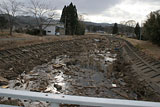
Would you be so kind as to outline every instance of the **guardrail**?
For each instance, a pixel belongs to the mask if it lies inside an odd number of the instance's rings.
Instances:
[[[48,93],[41,93],[37,92],[23,91],[18,90],[4,89],[0,89],[0,96],[3,97],[9,97],[19,99],[31,100],[36,101],[45,101],[50,103],[51,107],[59,107],[60,104],[72,104],[81,105],[90,106],[107,107],[160,107],[160,103],[152,102],[139,101],[127,100],[122,100],[114,99],[102,98],[86,97],[78,96],[64,95],[60,95]],[[0,106],[1,107],[1,104]]]

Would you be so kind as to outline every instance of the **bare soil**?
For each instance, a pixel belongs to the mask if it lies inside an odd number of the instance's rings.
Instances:
[[[136,74],[134,73],[136,72],[132,72],[133,68],[132,69],[132,64],[124,61],[124,60],[121,55],[120,55],[116,61],[114,65],[114,69],[112,73],[112,74],[116,79],[117,83],[118,82],[118,80],[120,84],[122,84],[122,81],[120,81],[119,80],[123,80],[123,82],[125,82],[126,83],[125,86],[121,85],[121,88],[124,88],[122,89],[129,91],[127,92],[131,94],[136,97],[134,98],[137,100],[143,101],[141,100],[146,101],[151,101],[160,102],[160,95],[155,92],[154,89],[150,88],[147,82],[143,81],[142,81],[141,77]]]
[[[40,92],[47,92],[59,94],[60,93],[74,95],[95,97],[112,98],[124,99],[135,100],[160,101],[159,96],[156,95],[153,90],[148,89],[146,83],[139,80],[140,79],[131,73],[132,69],[130,63],[126,63],[122,57],[120,51],[122,43],[119,41],[110,39],[104,36],[94,35],[87,35],[83,36],[75,36],[53,37],[47,37],[50,38],[47,42],[46,37],[42,37],[47,44],[33,45],[29,48],[25,47],[19,48],[19,56],[13,55],[11,56],[6,56],[4,55],[0,58],[6,62],[4,63],[0,63],[0,76],[8,81],[13,83],[13,85],[1,83],[0,86],[4,88],[19,89],[23,88],[26,90]],[[28,101],[16,100],[10,100],[12,99],[5,100],[2,98],[0,102],[4,104],[9,100],[9,104],[19,105],[23,105],[23,103]],[[69,87],[63,87],[54,77],[59,76],[62,74],[63,79],[62,83],[66,81]],[[15,48],[19,45],[22,46],[31,45],[33,41],[27,42],[21,44],[19,41],[13,43]],[[33,39],[36,44],[43,42],[38,39],[40,37],[32,37],[36,40]],[[6,44],[4,50],[9,48]],[[116,58],[116,61],[115,61],[110,58]],[[16,56],[16,60],[12,57]],[[50,85],[54,88],[50,89]],[[53,87],[50,83],[53,82]],[[37,84],[31,84],[35,82]],[[29,36],[25,38],[30,38]],[[27,83],[28,85],[23,85]],[[25,88],[24,86],[29,86]],[[42,102],[45,104],[47,102]],[[50,90],[47,90],[48,87]],[[53,81],[49,81],[49,79]]]

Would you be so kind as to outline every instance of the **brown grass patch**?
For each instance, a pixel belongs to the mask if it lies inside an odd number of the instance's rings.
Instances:
[[[92,35],[78,36],[74,35],[76,36],[67,36],[69,35],[65,36],[67,35],[59,36],[45,36],[39,37],[41,36],[35,36],[26,34],[18,33],[13,33],[13,36],[10,36],[5,33],[3,33],[3,36],[0,36],[0,50],[9,49],[18,47],[30,45],[44,43],[52,42],[57,41],[66,41],[80,38],[85,37],[89,37],[94,38],[92,37],[97,37],[97,35]]]
[[[138,40],[130,38],[122,37],[124,39],[128,41],[133,45],[141,50],[148,55],[152,57],[160,60],[160,47],[157,45],[153,44],[149,41]]]

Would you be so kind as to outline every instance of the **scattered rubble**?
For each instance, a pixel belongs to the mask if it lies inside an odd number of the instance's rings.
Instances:
[[[135,77],[128,71],[131,64],[125,64],[124,59],[120,59],[121,55],[120,51],[122,43],[117,40],[111,40],[105,37],[101,37],[97,38],[92,38],[82,40],[70,41],[63,42],[58,45],[56,43],[54,49],[48,49],[48,51],[54,51],[52,57],[49,56],[52,54],[48,54],[42,57],[37,57],[37,59],[41,59],[43,63],[36,66],[31,70],[27,71],[26,70],[20,73],[16,78],[8,80],[0,76],[0,83],[2,86],[2,88],[9,88],[19,90],[25,90],[38,92],[59,94],[74,95],[85,96],[106,98],[110,98],[142,100],[146,100],[150,94],[146,93],[144,87],[142,89],[143,91],[141,91],[138,85],[142,83],[140,81],[134,80],[136,82],[132,82]],[[45,102],[36,102],[21,100],[20,102],[25,106],[33,105],[34,106],[49,106],[49,104]],[[13,66],[8,70],[13,72],[17,69]],[[6,99],[1,99],[1,104]],[[23,50],[24,53],[29,51]],[[29,52],[33,52],[30,49]],[[38,52],[36,56],[39,56]],[[27,63],[30,64],[32,63]]]

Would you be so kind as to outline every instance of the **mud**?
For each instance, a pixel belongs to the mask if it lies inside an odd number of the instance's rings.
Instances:
[[[59,94],[72,95],[85,96],[105,98],[127,99],[136,100],[140,100],[159,101],[159,97],[155,94],[153,90],[147,89],[147,85],[144,81],[140,81],[139,78],[132,74],[131,71],[132,71],[131,64],[125,62],[121,55],[121,48],[123,43],[118,40],[113,40],[108,38],[104,36],[93,37],[83,39],[67,41],[60,41],[56,42],[50,47],[46,48],[42,48],[40,53],[33,52],[36,50],[30,50],[28,51],[36,54],[31,58],[25,59],[21,59],[15,62],[12,61],[12,65],[8,64],[3,70],[9,70],[9,72],[1,72],[1,75],[9,81],[8,85],[0,85],[4,88],[9,88],[19,90],[25,90],[39,92]],[[35,102],[23,100],[17,100],[9,99],[17,104],[14,105],[24,105],[25,107],[29,107],[30,105],[40,107],[38,106],[45,107],[50,105],[46,102]],[[2,98],[1,103],[7,102],[6,98]]]
[[[133,92],[135,96],[134,100],[145,101],[149,101],[160,102],[160,96],[155,90],[151,88],[147,82],[134,72],[133,71],[132,64],[127,61],[127,62],[124,61],[122,57],[123,56],[119,57],[118,58],[115,63],[117,64],[114,64],[114,70],[113,75],[116,79],[121,84],[121,88],[122,88],[128,91],[128,93],[129,93],[133,94]]]

